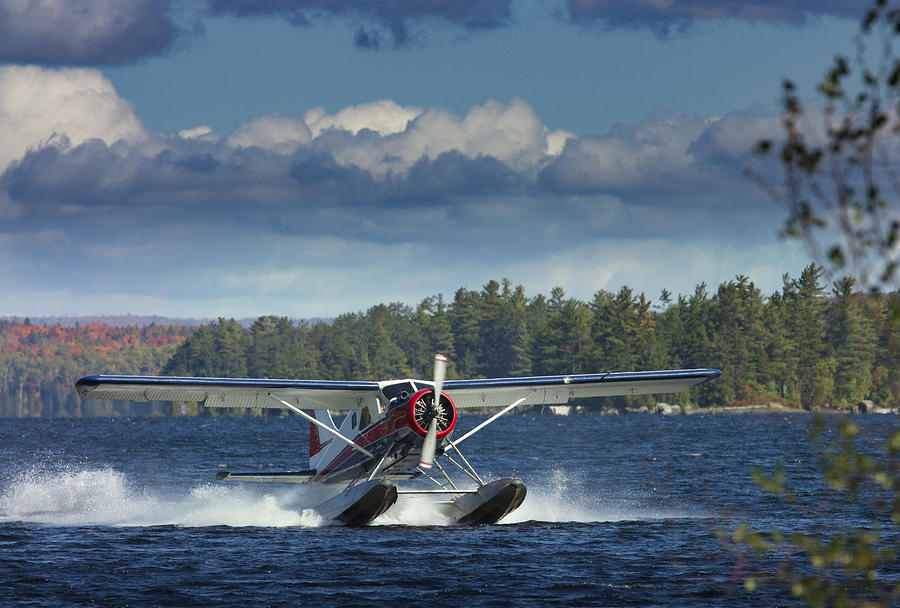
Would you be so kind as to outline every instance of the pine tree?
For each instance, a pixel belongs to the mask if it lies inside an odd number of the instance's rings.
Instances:
[[[508,351],[507,364],[503,375],[516,376],[526,376],[532,374],[532,341],[528,319],[529,314],[528,307],[528,299],[525,294],[525,288],[519,285],[506,296],[506,332],[508,337],[507,344]]]
[[[868,396],[873,385],[873,373],[878,336],[875,326],[868,314],[868,309],[864,302],[865,295],[854,291],[855,280],[848,277],[833,283],[834,303],[829,309],[828,336],[836,363],[834,399],[843,408],[851,407]]]
[[[743,401],[759,395],[767,380],[768,364],[765,348],[769,338],[763,320],[763,302],[760,292],[746,276],[740,275],[735,280],[720,284],[710,310],[713,331],[711,337],[714,358],[722,367],[730,370],[729,374],[715,383],[713,390],[719,393],[723,402]]]
[[[426,298],[420,303],[416,311],[417,323],[422,327],[424,338],[434,353],[444,354],[448,358],[446,374],[448,378],[457,377],[455,343],[448,312],[448,307],[444,302],[442,294]],[[425,366],[429,376],[433,375],[433,367]]]
[[[799,399],[795,389],[798,385],[797,371],[798,361],[795,341],[793,339],[791,321],[793,314],[790,308],[792,299],[790,293],[792,289],[790,277],[786,274],[783,278],[783,288],[781,292],[776,292],[769,297],[763,312],[770,339],[766,346],[767,354],[770,364],[770,391],[775,395],[785,400]]]
[[[449,313],[451,329],[454,337],[454,344],[457,356],[456,365],[457,372],[464,377],[481,377],[480,365],[482,342],[480,331],[481,312],[480,307],[480,299],[477,293],[460,287],[456,292]]]
[[[537,350],[541,356],[536,372],[544,374],[575,373],[584,372],[591,356],[591,317],[589,309],[584,303],[573,298],[566,298],[563,288],[555,287],[551,292],[549,304],[549,316],[545,327],[537,342]]]
[[[837,366],[826,338],[826,315],[827,303],[824,287],[819,282],[825,271],[820,267],[812,264],[803,269],[800,277],[792,282],[792,289],[788,293],[786,298],[792,312],[789,318],[797,354],[797,391],[800,402],[807,408],[825,406],[830,402],[834,388],[834,374]]]

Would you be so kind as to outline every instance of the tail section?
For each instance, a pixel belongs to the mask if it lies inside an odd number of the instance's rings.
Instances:
[[[310,423],[309,463],[309,468],[318,470],[320,462],[324,454],[324,449],[333,441],[333,437],[326,437],[324,442],[321,440],[320,435],[321,431],[317,425]],[[311,413],[314,418],[324,423],[330,427],[336,429],[332,416],[328,410],[313,410]]]

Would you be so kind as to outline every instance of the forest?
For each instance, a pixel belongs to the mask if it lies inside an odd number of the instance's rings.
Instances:
[[[180,343],[188,338],[195,328],[175,325],[137,327],[133,326],[115,327],[96,322],[70,327],[53,326],[47,327],[32,323],[27,319],[17,322],[0,321],[0,417],[50,417],[111,416],[132,412],[129,404],[83,401],[75,393],[74,382],[86,373],[158,374]],[[140,413],[138,405],[133,412]]]
[[[344,313],[330,321],[296,322],[284,317],[261,316],[249,328],[224,317],[199,329],[179,326],[43,328],[21,324],[0,324],[0,416],[62,416],[146,414],[147,405],[79,401],[72,387],[74,380],[86,373],[130,373],[209,376],[330,379],[380,379],[429,376],[435,351],[449,356],[448,377],[486,377],[704,367],[717,367],[724,372],[718,380],[681,395],[606,398],[586,407],[623,408],[654,404],[657,400],[708,407],[775,402],[804,409],[849,409],[865,399],[885,407],[896,407],[900,370],[889,343],[898,337],[882,330],[889,311],[896,310],[899,296],[896,292],[878,300],[855,289],[851,278],[825,285],[822,268],[810,264],[796,279],[785,275],[782,289],[766,297],[745,275],[719,285],[715,291],[700,283],[691,294],[674,297],[663,289],[656,303],[625,286],[615,293],[600,289],[589,302],[566,296],[561,287],[529,298],[524,287],[505,280],[487,282],[481,290],[458,289],[449,302],[440,295],[428,297],[414,307],[400,303],[378,304],[364,312]],[[156,405],[155,413],[211,413],[203,408]]]

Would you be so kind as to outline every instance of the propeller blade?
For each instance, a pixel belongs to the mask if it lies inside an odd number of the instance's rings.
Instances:
[[[435,357],[434,380],[435,396],[438,400],[442,390],[442,386],[445,378],[447,359],[444,355],[436,354]],[[440,404],[437,401],[435,405]]]
[[[419,466],[424,469],[430,469],[433,463],[436,450],[437,416],[442,387],[445,377],[447,358],[443,355],[435,354],[434,377],[434,403],[433,416],[430,422],[426,436],[423,443]]]
[[[423,443],[419,466],[424,469],[429,469],[432,467],[436,450],[437,417],[433,417],[430,423],[429,428]]]

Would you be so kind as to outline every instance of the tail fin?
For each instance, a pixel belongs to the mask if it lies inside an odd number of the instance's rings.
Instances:
[[[324,455],[323,451],[332,441],[334,437],[329,437],[323,442],[320,438],[320,431],[319,427],[311,422],[310,427],[309,458],[309,466],[313,469],[318,469],[319,462]],[[313,410],[311,413],[313,417],[331,427],[336,429],[332,416],[328,410]]]

